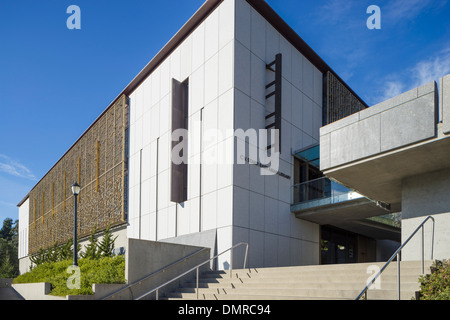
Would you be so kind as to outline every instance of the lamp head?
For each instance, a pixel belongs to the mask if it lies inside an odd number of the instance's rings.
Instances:
[[[75,195],[75,196],[79,194],[81,189],[82,188],[78,185],[79,184],[75,182],[71,187],[73,195]]]

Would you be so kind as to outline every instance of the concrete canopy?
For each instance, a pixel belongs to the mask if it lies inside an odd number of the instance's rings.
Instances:
[[[431,82],[343,119],[321,128],[321,169],[325,175],[373,200],[381,201],[390,204],[392,212],[401,211],[402,189],[402,182],[405,178],[439,170],[450,167],[450,136],[444,133],[445,123],[439,122],[438,94],[436,83]],[[445,106],[440,110],[449,110],[450,106]]]
[[[391,205],[392,212],[401,211],[402,187],[402,180],[408,177],[434,171],[440,170],[449,167],[450,163],[449,159],[450,151],[450,139],[434,139],[431,141],[427,141],[417,145],[407,147],[391,152],[336,168],[325,171],[326,175],[334,179],[344,185],[355,190],[369,198],[385,202]]]

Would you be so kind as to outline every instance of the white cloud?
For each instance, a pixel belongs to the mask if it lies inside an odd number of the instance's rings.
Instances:
[[[434,80],[437,81],[441,77],[445,75],[450,73],[450,47],[442,51],[441,51],[439,55],[431,59],[419,62],[412,70],[412,75],[414,80],[413,86],[419,86]]]
[[[4,172],[10,175],[11,175],[32,180],[36,180],[36,178],[34,174],[25,166],[19,162],[14,160],[9,157],[5,155],[0,154],[0,172]]]
[[[426,11],[430,10],[435,11],[445,5],[448,0],[398,0],[394,1],[390,1],[387,5],[382,8],[382,12],[386,14],[386,19],[391,19],[397,22],[409,22],[416,17]]]
[[[385,87],[383,90],[383,94],[381,98],[381,102],[382,101],[389,99],[398,95],[404,92],[404,84],[400,81],[387,81]]]
[[[450,73],[450,47],[448,47],[441,51],[435,56],[418,62],[413,67],[408,69],[400,75],[389,75],[384,82],[385,84],[379,93],[378,98],[376,103],[392,98],[402,93],[435,80],[438,84],[440,78]]]
[[[14,207],[15,209],[16,205],[15,204],[5,201],[0,200],[0,205],[8,206],[9,207]]]
[[[396,19],[410,19],[416,16],[425,8],[430,4],[431,0],[398,0],[390,2],[388,6],[386,6],[386,12],[389,17]]]

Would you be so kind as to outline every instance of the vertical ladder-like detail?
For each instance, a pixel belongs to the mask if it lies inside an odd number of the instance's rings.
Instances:
[[[281,117],[282,113],[281,109],[282,95],[282,54],[280,53],[276,55],[275,60],[265,66],[267,70],[274,75],[274,80],[270,81],[266,86],[266,91],[274,86],[274,90],[266,95],[266,114],[265,118],[266,122],[266,129],[278,129],[278,141],[271,141],[270,130],[268,132],[269,145],[267,146],[267,150],[272,149],[276,152],[281,152]],[[273,78],[273,76],[269,76],[269,80]]]

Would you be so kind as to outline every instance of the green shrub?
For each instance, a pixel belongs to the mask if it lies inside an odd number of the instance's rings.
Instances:
[[[96,231],[96,228],[94,228],[91,233],[90,237],[89,238],[89,243],[85,248],[85,252],[81,252],[81,257],[84,258],[96,259],[100,257],[101,255],[101,251],[98,247],[98,243],[97,245],[98,240],[95,235]]]
[[[78,259],[78,266],[80,267],[81,281],[81,289],[69,289],[67,286],[67,280],[72,274],[66,272],[67,268],[72,265],[72,260],[68,260],[53,262],[45,262],[37,266],[30,271],[14,279],[14,283],[26,283],[49,282],[52,288],[51,295],[62,296],[68,295],[93,294],[92,289],[92,284],[100,284],[125,283],[125,260],[124,256],[116,256],[112,257],[104,257],[97,259]]]
[[[114,255],[113,250],[114,252],[114,243],[118,236],[114,237],[113,236],[110,230],[111,224],[109,224],[105,231],[102,239],[98,246],[99,253],[101,257],[110,257]]]
[[[432,273],[424,276],[421,276],[419,280],[421,284],[420,287],[420,300],[450,300],[450,260],[436,261],[432,264]]]
[[[53,246],[46,249],[41,248],[36,254],[30,256],[30,260],[33,264],[32,267],[48,262],[55,262],[67,260],[73,258],[73,239],[70,239],[65,243],[59,246],[56,242]],[[79,253],[81,249],[81,246],[78,242],[77,247],[77,252]]]
[[[83,258],[97,259],[101,257],[110,257],[114,256],[114,251],[115,241],[118,236],[114,237],[110,231],[111,225],[110,223],[104,232],[104,236],[99,244],[95,234],[97,229],[93,229],[89,238],[89,242],[86,246],[84,252],[81,252],[81,244],[77,241],[77,256],[81,256]],[[31,268],[49,262],[55,262],[67,260],[73,257],[73,239],[70,239],[60,246],[56,242],[53,246],[46,249],[41,248],[38,252],[29,257],[32,264]]]

